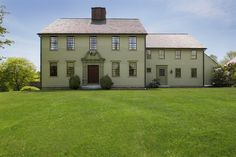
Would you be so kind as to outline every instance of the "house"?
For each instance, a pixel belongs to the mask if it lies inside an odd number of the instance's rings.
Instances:
[[[108,73],[114,83],[114,87],[144,87],[150,83],[153,79],[157,78],[163,86],[203,86],[210,83],[210,74],[215,64],[204,52],[206,48],[188,34],[148,34],[142,24],[138,19],[110,18],[106,18],[106,8],[96,7],[91,10],[91,18],[61,18],[46,27],[39,33],[41,46],[41,84],[42,88],[57,88],[68,87],[68,81],[69,77],[76,74],[80,76],[82,85],[85,86],[93,84],[99,84],[99,79]]]

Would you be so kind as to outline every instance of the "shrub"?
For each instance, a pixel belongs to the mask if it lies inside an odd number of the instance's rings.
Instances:
[[[9,91],[9,88],[7,84],[2,82],[0,84],[0,92],[5,92]]]
[[[25,86],[23,87],[22,87],[20,91],[39,91],[40,89],[36,87],[32,86]]]
[[[151,83],[149,83],[148,88],[158,88],[160,85],[159,81],[157,80],[159,79],[153,79]]]
[[[236,64],[227,64],[229,65],[221,66],[220,66],[214,69],[212,80],[212,85],[216,87],[225,87],[232,86],[236,85]]]
[[[112,87],[113,83],[111,79],[108,75],[103,76],[100,80],[100,84],[102,89],[110,89]]]
[[[80,77],[77,75],[73,75],[75,76],[71,76],[69,80],[69,88],[72,89],[78,89],[80,86]]]

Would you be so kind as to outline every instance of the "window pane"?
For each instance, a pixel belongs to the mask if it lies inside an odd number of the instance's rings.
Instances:
[[[120,46],[120,37],[114,36],[112,38],[112,50],[119,50]]]
[[[175,71],[175,76],[176,78],[180,78],[181,76],[181,69],[180,68],[176,68]]]
[[[159,69],[159,76],[165,76],[165,69]]]
[[[192,68],[191,71],[191,76],[192,78],[196,78],[197,76],[197,69],[196,68]]]
[[[50,37],[50,50],[57,50],[58,48],[58,42],[57,37]]]
[[[96,50],[97,48],[97,42],[96,37],[90,37],[90,50]]]
[[[137,46],[137,44],[136,37],[129,37],[129,50],[136,50]]]
[[[164,59],[165,57],[165,51],[163,50],[159,50],[159,57],[160,59]]]
[[[51,62],[50,65],[50,76],[57,76],[57,62]]]
[[[74,50],[75,48],[75,41],[74,37],[67,37],[67,49],[70,50]]]
[[[112,75],[113,77],[117,77],[120,76],[120,63],[118,62],[112,62]]]
[[[147,72],[150,73],[151,73],[151,68],[147,68]]]
[[[197,57],[197,51],[196,50],[192,50],[191,55],[191,56],[192,59],[196,59]]]
[[[129,65],[129,76],[137,76],[137,63],[135,62],[130,62]]]
[[[151,50],[147,50],[147,51],[146,55],[148,55],[146,57],[148,58],[146,59],[151,59]]]
[[[176,53],[176,59],[181,59],[181,51],[177,50]]]
[[[67,62],[67,76],[69,76],[69,77],[74,75],[74,62]]]

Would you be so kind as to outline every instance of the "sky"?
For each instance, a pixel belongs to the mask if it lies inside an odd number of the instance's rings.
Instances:
[[[236,0],[0,0],[0,4],[6,6],[7,10],[10,14],[6,15],[4,19],[4,26],[8,29],[9,33],[5,36],[9,39],[13,40],[15,43],[11,46],[6,46],[5,49],[0,49],[0,56],[11,57],[23,57],[33,62],[39,70],[40,58],[40,41],[37,34],[46,26],[59,18],[89,18],[91,13],[91,7],[106,7],[108,18],[139,18],[148,32],[153,33],[188,33],[194,37],[207,48],[206,52],[208,55],[213,54],[217,56],[220,61],[227,52],[232,50],[236,51]]]

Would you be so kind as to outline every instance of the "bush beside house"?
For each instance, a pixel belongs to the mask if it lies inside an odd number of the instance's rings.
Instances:
[[[72,89],[78,89],[80,86],[80,77],[77,75],[73,75],[75,76],[71,76],[69,80],[69,88]]]
[[[216,87],[226,87],[235,86],[236,84],[236,65],[235,63],[231,63],[229,64],[228,64],[224,66],[219,66],[215,68],[213,74],[212,85]]]
[[[112,80],[111,79],[108,75],[103,76],[100,80],[100,84],[102,89],[111,89],[111,88],[113,84]]]

